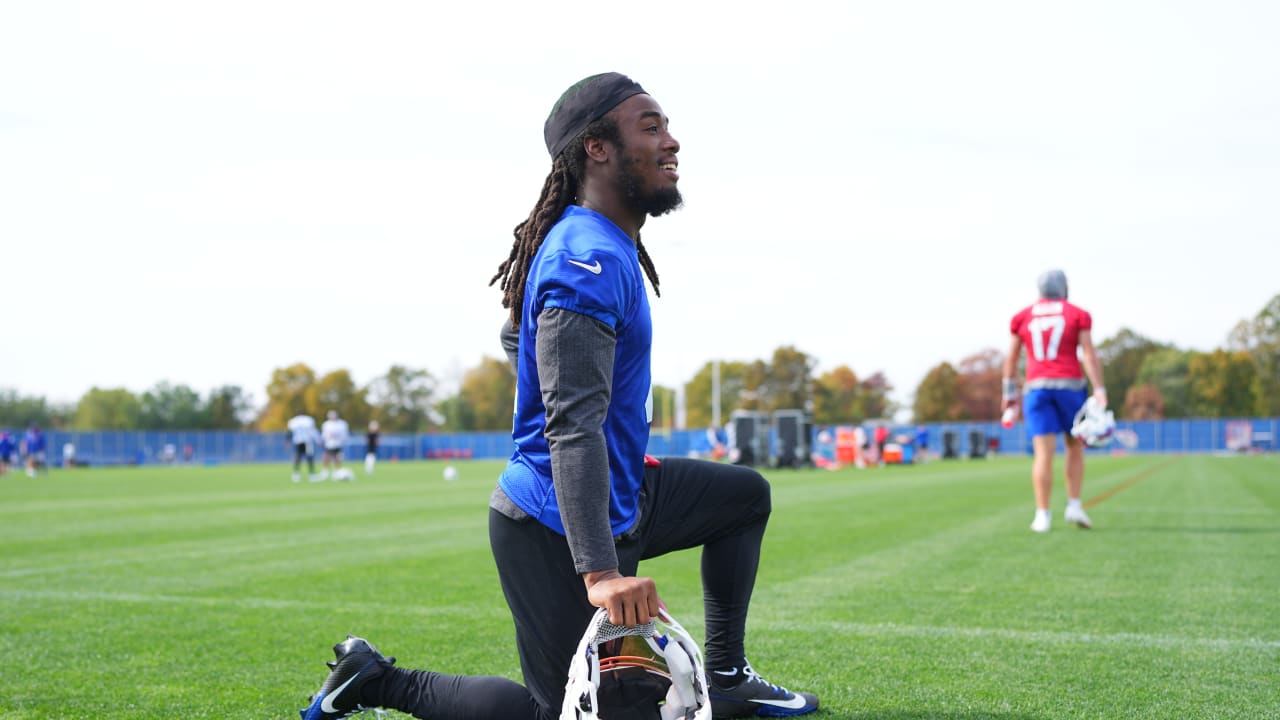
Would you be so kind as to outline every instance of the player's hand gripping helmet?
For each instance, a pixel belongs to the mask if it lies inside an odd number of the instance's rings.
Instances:
[[[617,626],[608,622],[606,610],[600,608],[590,621],[571,663],[560,720],[711,720],[712,716],[701,652],[684,628],[664,610],[649,624],[630,627]]]
[[[1115,430],[1115,422],[1113,413],[1091,396],[1076,414],[1071,431],[1071,435],[1080,439],[1089,447],[1099,447],[1107,445],[1111,440]]]

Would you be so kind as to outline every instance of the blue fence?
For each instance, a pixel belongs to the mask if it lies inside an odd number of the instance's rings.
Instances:
[[[1135,444],[1131,449],[1116,440],[1106,447],[1089,450],[1094,453],[1122,450],[1138,453],[1185,453],[1228,451],[1228,429],[1237,429],[1241,424],[1248,423],[1248,444],[1255,449],[1274,450],[1276,441],[1280,436],[1280,418],[1227,418],[1150,421],[1117,421],[1117,436],[1122,437],[1127,433]],[[1001,453],[1032,453],[1031,442],[1022,423],[1006,430],[997,422],[928,425],[930,452],[938,454],[942,453],[944,432],[957,433],[958,452],[967,455],[972,448],[973,432],[979,431],[991,450]]]
[[[51,431],[47,433],[49,464],[62,465],[68,444],[73,445],[76,462],[95,465],[175,463],[200,464],[291,462],[292,450],[283,433],[227,432]],[[1137,445],[1126,450],[1138,453],[1186,453],[1227,451],[1228,429],[1238,430],[1247,422],[1252,446],[1271,451],[1280,437],[1280,418],[1195,419],[1117,423],[1118,433],[1130,433]],[[382,435],[377,454],[380,459],[478,458],[497,459],[509,457],[513,443],[508,432],[450,434]],[[1031,447],[1021,424],[1006,430],[998,422],[926,424],[929,451],[936,455],[942,454],[945,435],[954,433],[956,453],[967,456],[979,441],[987,451],[1001,453],[1030,453]],[[653,433],[647,451],[654,456],[683,456],[708,454],[711,448],[705,429]],[[354,436],[345,449],[348,460],[361,460],[365,453],[364,436]],[[894,426],[892,434],[915,438],[916,425]],[[1110,448],[1090,452],[1107,452],[1122,446],[1115,442]],[[815,434],[829,428],[818,425]]]
[[[50,431],[46,433],[47,445],[46,455],[50,464],[63,465],[71,445],[76,463],[88,465],[135,465],[161,463],[209,464],[281,462],[292,461],[294,447],[281,432],[197,431],[179,432],[119,431]],[[378,457],[384,459],[413,459],[423,457],[421,439],[429,436],[399,435],[382,435],[379,440]],[[349,459],[363,459],[365,452],[364,436],[355,436],[343,450]]]

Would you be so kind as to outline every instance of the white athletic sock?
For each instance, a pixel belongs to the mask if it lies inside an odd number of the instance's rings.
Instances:
[[[366,455],[365,460],[365,466],[366,474],[373,474],[374,469],[376,460],[376,455],[371,453]]]
[[[1051,519],[1051,512],[1047,509],[1036,509],[1036,518],[1038,519],[1042,518],[1047,521]]]
[[[1067,502],[1067,509],[1082,509],[1082,503],[1080,498],[1069,498]]]

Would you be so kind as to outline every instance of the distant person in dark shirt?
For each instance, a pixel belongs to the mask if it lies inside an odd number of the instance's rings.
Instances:
[[[379,423],[375,420],[370,420],[366,435],[366,445],[365,466],[366,474],[373,475],[376,463],[379,438]]]

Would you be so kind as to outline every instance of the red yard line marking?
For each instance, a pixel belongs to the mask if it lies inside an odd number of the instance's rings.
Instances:
[[[1159,465],[1151,466],[1129,479],[1093,497],[1083,503],[1083,506],[1087,509],[1095,506],[1114,495],[1134,485],[1138,482],[1152,475],[1176,461],[1178,457],[1171,457]]]

